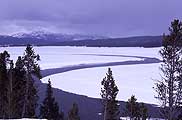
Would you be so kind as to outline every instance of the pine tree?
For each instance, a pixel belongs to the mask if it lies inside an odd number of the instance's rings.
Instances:
[[[32,46],[28,45],[26,49],[25,54],[23,58],[19,57],[15,68],[14,67],[13,61],[9,59],[11,57],[10,56],[6,50],[2,53],[0,53],[0,104],[0,118],[14,118],[31,117],[35,117],[35,111],[37,103],[36,103],[38,99],[37,93],[32,76],[33,75],[34,75],[40,78],[40,68],[37,63],[37,60],[39,60],[40,56],[35,54],[33,49]]]
[[[10,56],[6,51],[3,53],[1,53],[0,58],[1,59],[0,66],[1,64],[0,71],[1,71],[0,74],[1,87],[2,89],[0,90],[1,92],[0,99],[1,99],[0,103],[1,105],[1,109],[0,111],[4,113],[1,114],[1,118],[16,118],[20,118],[20,116],[18,117],[17,114],[21,114],[21,112],[19,110],[17,113],[17,109],[21,107],[19,103],[18,105],[19,99],[17,98],[23,97],[19,94],[18,90],[19,92],[20,87],[14,87],[16,86],[21,86],[22,88],[22,84],[20,85],[16,82],[20,82],[15,79],[19,76],[16,73],[16,69],[14,68],[14,64],[12,60],[8,59],[10,58]],[[22,79],[23,79],[22,74],[23,73],[20,73],[21,77],[18,77]],[[23,93],[24,90],[20,92]]]
[[[22,117],[23,107],[24,102],[25,98],[26,84],[26,72],[24,66],[23,60],[22,60],[21,56],[19,56],[16,62],[15,67],[13,70],[13,83],[12,81],[13,87],[13,94],[12,99],[13,99],[11,107],[13,111],[12,114],[13,118],[20,118]]]
[[[130,99],[129,98],[126,104],[126,110],[127,116],[131,117],[130,118],[130,120],[136,120],[140,118],[140,114],[139,105],[137,102],[137,100],[133,94]]]
[[[163,116],[164,117],[169,120],[174,120],[176,116],[176,115],[179,111],[178,107],[182,105],[182,61],[181,57],[182,49],[181,50],[182,44],[182,23],[178,20],[173,20],[175,21],[171,22],[171,26],[169,29],[169,35],[164,35],[163,40],[163,47],[160,51],[163,61],[163,63],[161,66],[161,71],[163,72],[163,76],[161,81],[160,79],[156,84],[155,91],[156,89],[157,94],[158,94],[156,98],[161,102],[161,112]]]
[[[4,53],[0,53],[0,118],[8,118],[8,107],[9,103],[8,99],[9,101],[8,96],[8,87],[9,83],[8,72],[8,63],[10,55],[9,55],[7,51],[2,52]]]
[[[147,120],[148,117],[149,119],[148,111],[147,107],[143,104],[145,103],[141,103],[139,107],[140,112],[140,116],[142,120]]]
[[[126,108],[125,113],[129,118],[130,116],[130,120],[146,120],[148,117],[149,119],[148,110],[144,103],[138,103],[137,100],[133,94],[130,99],[129,98],[126,104]]]
[[[39,61],[39,55],[36,55],[32,46],[31,45],[27,45],[24,56],[22,57],[23,59],[22,58],[24,65],[24,66],[26,73],[26,81],[25,98],[23,107],[22,118],[25,117],[35,117],[35,111],[37,106],[37,102],[38,98],[36,86],[35,87],[33,76],[35,76],[39,78],[41,78],[40,69],[40,68],[37,62]]]
[[[59,107],[57,101],[56,103],[54,96],[53,98],[53,93],[51,85],[51,81],[49,79],[47,86],[46,96],[43,102],[43,103],[40,108],[40,117],[45,119],[52,120],[63,120],[63,113],[60,114],[59,111]]]
[[[78,111],[79,113],[78,107],[79,106],[75,103],[74,103],[71,110],[68,112],[68,120],[80,120],[79,114]]]
[[[104,108],[103,113],[104,120],[118,120],[119,118],[119,104],[117,100],[116,99],[117,93],[118,95],[119,90],[115,83],[115,81],[113,77],[112,72],[110,68],[108,68],[108,73],[106,73],[106,77],[102,80],[101,84],[103,87],[101,89],[101,95],[103,103]]]
[[[13,103],[13,96],[12,98],[13,94],[13,71],[14,65],[13,60],[9,60],[9,64],[8,73],[7,72],[8,76],[8,82],[9,80],[8,85],[8,118],[13,118],[13,111],[12,107]]]

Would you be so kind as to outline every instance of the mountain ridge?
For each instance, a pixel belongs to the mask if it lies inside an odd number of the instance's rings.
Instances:
[[[108,37],[96,35],[92,35],[76,34],[70,34],[60,33],[41,31],[34,31],[27,33],[22,33],[24,32],[20,33],[13,34],[10,36],[18,38],[27,38],[42,39],[47,40],[52,39],[54,41],[63,41],[60,39],[66,40],[64,41],[78,40],[91,39],[95,40],[93,39],[103,39],[108,38]]]
[[[38,31],[30,33],[19,33],[11,35],[0,35],[0,46],[24,46],[28,44],[31,44],[37,46],[78,46],[97,47],[158,47],[162,46],[162,36],[139,36],[120,38],[111,38],[100,36],[85,35],[77,34],[71,34],[53,33]]]

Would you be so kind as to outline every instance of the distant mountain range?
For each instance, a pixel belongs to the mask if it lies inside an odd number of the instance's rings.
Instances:
[[[6,35],[0,35],[0,46],[23,46],[29,44],[31,44],[39,46],[78,46],[97,47],[158,47],[162,46],[162,36],[141,36],[137,37],[119,38],[110,38],[102,36],[94,35],[90,35],[72,34],[68,34],[54,33],[50,33],[42,31],[35,31],[37,32],[25,33],[20,33],[14,34],[10,36]]]
[[[67,34],[57,33],[53,33],[42,31],[34,31],[30,33],[18,33],[11,35],[12,37],[21,38],[33,39],[37,39],[42,40],[55,42],[56,40],[56,42],[60,41],[58,42],[63,41],[73,41],[78,40],[93,39],[91,40],[100,39],[104,39],[109,37],[100,36],[96,35],[90,35],[74,34]]]

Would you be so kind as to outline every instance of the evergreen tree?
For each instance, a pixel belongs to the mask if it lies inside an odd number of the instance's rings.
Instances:
[[[68,120],[80,120],[79,114],[78,111],[79,113],[78,107],[79,106],[75,103],[74,103],[72,108],[68,113]]]
[[[140,118],[140,114],[139,105],[137,102],[137,100],[133,94],[130,99],[129,98],[126,104],[126,110],[127,116],[131,117],[130,118],[130,120],[138,120]]]
[[[9,55],[7,51],[2,52],[4,53],[0,53],[0,118],[8,118],[8,109],[9,111],[8,106],[9,106],[8,91],[9,80],[8,75],[8,63],[10,55]]]
[[[130,117],[130,120],[146,120],[148,117],[149,119],[148,110],[144,103],[138,103],[137,100],[133,94],[130,99],[129,98],[126,104],[126,108],[125,112],[126,112],[125,114]]]
[[[116,99],[117,93],[118,95],[119,90],[115,83],[115,81],[113,77],[112,72],[110,68],[108,68],[108,73],[106,73],[106,77],[102,80],[101,84],[103,87],[101,89],[101,95],[103,103],[104,108],[103,113],[104,120],[118,120],[119,118],[119,103]]]
[[[11,107],[13,111],[12,114],[13,118],[20,118],[22,117],[23,107],[24,102],[25,98],[26,84],[26,72],[25,70],[23,61],[21,57],[19,56],[15,65],[15,68],[13,70],[13,83],[12,81],[13,87],[13,94],[12,99],[13,99]]]
[[[139,107],[140,112],[140,116],[142,120],[147,120],[145,119],[149,118],[148,111],[147,107],[143,104],[145,103],[141,103]]]
[[[59,111],[59,107],[56,101],[55,100],[54,96],[53,98],[53,93],[51,85],[51,81],[49,79],[47,86],[46,96],[43,102],[43,103],[40,108],[40,117],[43,118],[50,120],[63,120],[63,113],[60,114]]]
[[[37,63],[40,57],[39,55],[35,55],[34,51],[32,47],[33,46],[28,45],[25,51],[25,54],[23,58],[19,57],[16,63],[16,67],[14,69],[14,66],[13,61],[9,59],[11,57],[10,56],[6,50],[2,53],[0,53],[0,104],[0,118],[14,118],[31,117],[35,117],[35,111],[37,103],[36,103],[38,99],[37,93],[32,76],[33,75],[34,75],[40,78],[40,68]]]
[[[9,60],[8,76],[8,112],[7,110],[8,114],[8,118],[13,118],[13,111],[12,107],[13,103],[13,96],[12,98],[13,94],[13,72],[14,64],[12,60]]]
[[[20,92],[18,92],[19,90],[23,85],[18,83],[20,82],[19,80],[26,78],[21,76],[24,75],[22,73],[18,74],[16,74],[17,72],[15,67],[14,69],[14,66],[13,61],[9,59],[10,57],[10,56],[6,51],[3,53],[1,53],[0,58],[1,60],[0,65],[1,63],[0,72],[1,70],[0,75],[1,87],[2,89],[0,90],[2,94],[0,95],[1,103],[0,101],[1,107],[1,109],[3,113],[1,114],[1,118],[19,118],[21,117],[16,115],[19,114],[21,114],[21,111],[17,111],[18,108],[23,107],[19,104],[18,103],[20,102],[18,98],[23,97],[21,94],[23,93],[25,89]],[[19,77],[20,79],[17,80],[15,79]],[[18,76],[19,74],[20,76]]]
[[[22,57],[23,59],[22,58],[24,65],[24,66],[26,73],[26,82],[25,97],[23,105],[22,119],[24,117],[35,117],[35,111],[37,106],[37,102],[38,98],[36,86],[35,87],[33,76],[35,76],[39,78],[41,78],[40,69],[40,68],[37,62],[38,62],[40,57],[38,56],[40,55],[36,55],[32,46],[31,45],[27,45],[24,56]]]
[[[179,20],[175,20],[171,23],[171,27],[169,29],[169,35],[164,35],[163,40],[163,47],[160,51],[160,53],[163,59],[163,64],[161,65],[161,69],[163,73],[163,75],[162,80],[159,80],[156,84],[155,91],[156,89],[157,94],[158,94],[156,98],[161,102],[161,112],[164,118],[168,119],[169,120],[174,120],[176,116],[176,115],[179,111],[178,107],[181,106],[182,102],[182,61],[181,57],[182,49],[181,50],[182,42],[182,24]]]

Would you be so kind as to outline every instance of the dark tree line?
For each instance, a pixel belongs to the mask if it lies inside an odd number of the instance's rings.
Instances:
[[[35,75],[39,78],[41,78],[39,65],[37,63],[38,59],[38,55],[35,55],[34,51],[31,45],[28,45],[23,56],[19,56],[15,64],[15,66],[12,60],[10,60],[10,56],[8,52],[6,50],[2,53],[0,53],[0,100],[0,118],[22,118],[29,117],[31,118],[36,117],[35,112],[37,105],[38,96],[37,95],[37,90],[34,84],[34,80],[32,76]]]
[[[36,109],[38,105],[37,102],[39,98],[37,94],[38,90],[36,85],[34,79],[36,76],[39,80],[41,78],[40,69],[38,62],[40,60],[40,56],[35,54],[33,47],[34,46],[28,45],[27,46],[23,56],[18,57],[16,62],[14,64],[13,62],[10,58],[10,54],[6,51],[2,53],[0,53],[0,119],[21,118],[45,118],[49,120],[63,120],[64,118],[63,114],[64,113],[60,112],[58,104],[55,100],[52,89],[50,79],[48,82],[47,87],[46,96],[40,108],[40,115],[36,117]],[[78,112],[78,106],[75,102],[72,108],[68,114],[68,120],[79,120],[80,118]]]
[[[8,74],[7,75],[8,71],[8,65],[9,57],[10,57],[7,51],[2,52],[4,53],[0,53],[0,89],[1,87],[0,92],[0,117],[3,118],[7,118],[8,116],[8,108],[9,110],[8,106],[9,104],[8,97],[8,87],[9,83]]]

